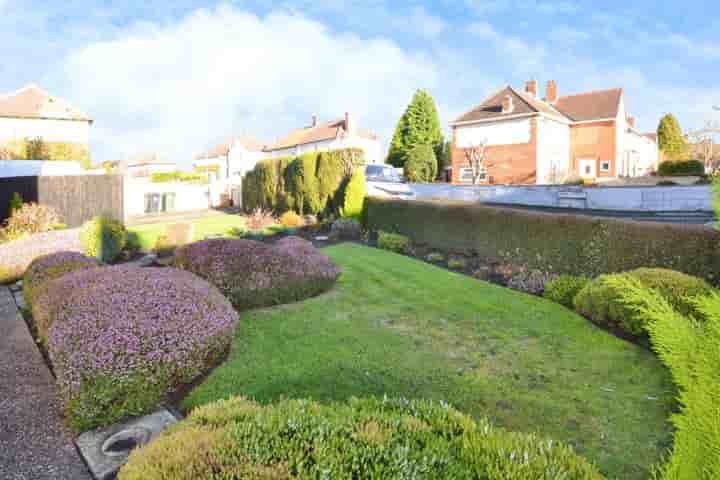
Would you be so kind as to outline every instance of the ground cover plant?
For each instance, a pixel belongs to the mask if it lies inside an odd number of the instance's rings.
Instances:
[[[345,400],[354,396],[387,396],[449,401],[454,407],[476,419],[487,416],[496,425],[516,432],[534,432],[570,444],[582,455],[599,465],[601,471],[610,478],[647,479],[649,466],[658,461],[672,440],[668,418],[673,406],[674,389],[668,372],[652,352],[614,337],[558,304],[466,277],[414,259],[355,244],[342,244],[321,250],[344,270],[336,286],[324,295],[298,303],[242,313],[243,328],[236,334],[229,358],[182,402],[186,410],[232,396],[241,394],[264,404],[284,398],[312,398],[321,402]]]
[[[397,479],[427,478],[440,479],[486,478],[496,480],[555,480],[561,478],[576,480],[598,480],[603,478],[596,469],[566,446],[530,435],[511,433],[492,427],[486,419],[473,420],[443,403],[400,399],[354,399],[346,404],[323,405],[307,400],[284,400],[268,407],[240,398],[233,398],[196,409],[189,418],[145,448],[132,453],[128,463],[119,473],[119,480],[190,480],[198,478]]]
[[[639,314],[626,306],[623,300],[623,292],[614,286],[613,279],[619,275],[628,275],[640,281],[645,287],[657,290],[676,310],[685,315],[693,313],[697,315],[692,298],[696,296],[708,294],[713,290],[704,280],[667,269],[658,269],[640,268],[623,274],[603,275],[595,279],[578,292],[574,300],[575,307],[578,312],[597,323],[612,328],[618,328],[627,333],[634,336],[644,336],[646,332],[645,325],[645,317]]]
[[[42,292],[46,290],[50,282],[61,277],[70,272],[80,270],[99,267],[100,263],[97,259],[89,257],[77,252],[59,252],[39,257],[32,262],[23,276],[23,297],[28,306],[32,308],[36,298],[40,296]]]
[[[562,275],[551,280],[545,284],[543,294],[545,298],[560,304],[568,308],[574,308],[574,301],[577,295],[590,281],[588,278],[569,275]]]
[[[621,292],[627,307],[635,310],[637,314],[643,316],[654,349],[670,370],[674,381],[679,389],[678,399],[681,407],[679,412],[672,415],[672,422],[676,429],[672,451],[667,462],[661,465],[654,473],[653,478],[668,480],[682,480],[687,479],[710,480],[720,478],[720,378],[720,296],[716,293],[695,298],[695,307],[704,320],[699,321],[678,311],[666,297],[656,290],[649,289],[641,282],[629,275],[611,278],[612,285]]]
[[[109,424],[125,417],[143,414],[156,407],[163,398],[183,384],[191,381],[212,366],[226,353],[238,316],[230,304],[215,287],[190,273],[171,268],[162,269],[114,266],[72,272],[51,283],[35,302],[34,316],[39,307],[47,308],[49,321],[48,349],[68,421],[78,431]]]
[[[301,300],[329,290],[335,284],[340,272],[334,263],[308,242],[297,237],[286,237],[271,245],[253,240],[215,239],[197,242],[180,248],[176,251],[175,265],[204,278],[220,289],[238,310],[244,310],[255,307],[281,304]]]

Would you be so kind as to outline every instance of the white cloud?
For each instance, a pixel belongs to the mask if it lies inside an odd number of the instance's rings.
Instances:
[[[493,44],[495,53],[499,58],[501,64],[505,69],[510,70],[517,75],[532,74],[543,71],[547,55],[545,47],[538,43],[532,43],[518,37],[497,31],[494,26],[487,22],[477,21],[466,26],[465,31],[470,34]]]
[[[437,66],[426,57],[409,53],[387,39],[362,39],[355,36],[332,32],[320,23],[295,14],[278,13],[259,18],[228,5],[214,9],[197,11],[174,24],[142,23],[118,32],[113,40],[98,42],[76,50],[67,57],[62,74],[65,95],[97,119],[92,131],[96,160],[148,150],[157,150],[185,162],[209,143],[228,134],[246,132],[272,140],[292,128],[305,124],[313,112],[324,118],[336,118],[348,110],[357,115],[360,123],[387,137],[416,87],[434,87],[437,82]]]

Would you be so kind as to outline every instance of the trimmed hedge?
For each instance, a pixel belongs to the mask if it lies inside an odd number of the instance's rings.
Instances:
[[[112,266],[72,272],[51,283],[34,304],[48,309],[49,324],[48,351],[56,376],[67,419],[73,428],[80,431],[112,423],[125,417],[144,414],[155,408],[165,396],[198,377],[221,359],[229,347],[233,329],[238,320],[238,314],[218,290],[207,282],[187,272],[171,268],[158,269],[121,266]]]
[[[626,306],[623,301],[623,292],[614,287],[615,278],[619,276],[628,276],[638,281],[646,288],[655,290],[672,306],[682,315],[689,315],[698,316],[692,301],[692,297],[709,295],[714,289],[702,279],[666,269],[658,269],[642,268],[621,274],[607,275],[601,275],[583,288],[576,296],[574,302],[576,310],[581,314],[591,319],[596,323],[613,327],[617,327],[634,336],[641,336],[645,334],[644,317]]]
[[[593,277],[606,273],[620,272],[642,267],[661,267],[700,277],[714,284],[720,283],[720,231],[701,226],[639,222],[574,215],[542,213],[487,206],[469,203],[437,201],[409,201],[370,197],[366,201],[368,231],[394,231],[410,237],[413,243],[428,245],[434,249],[475,253],[486,260],[512,263],[553,273]]]
[[[96,258],[105,263],[110,263],[117,258],[126,244],[127,240],[127,231],[122,223],[108,217],[98,216],[87,222],[83,225],[80,234],[80,240],[86,255]]]
[[[23,296],[27,304],[31,309],[35,301],[48,286],[50,282],[63,276],[73,271],[82,270],[97,267],[101,265],[99,261],[93,258],[89,257],[77,252],[69,252],[65,251],[46,255],[39,257],[32,261],[24,275],[23,280]],[[42,339],[46,340],[46,335],[41,335]],[[44,329],[42,333],[47,333]]]
[[[189,271],[207,280],[219,288],[238,310],[244,310],[255,307],[275,305],[297,301],[317,295],[332,288],[340,273],[338,267],[309,242],[297,237],[287,237],[271,245],[253,240],[213,239],[194,243],[180,248],[176,251],[175,260],[176,266]]]
[[[410,245],[410,239],[407,237],[399,234],[383,231],[379,231],[378,234],[377,244],[378,248],[384,249],[398,253],[406,253]]]
[[[243,179],[243,209],[248,212],[259,208],[281,212],[292,210],[300,214],[337,214],[343,206],[345,187],[353,171],[364,164],[364,155],[361,149],[345,149],[318,153],[308,153],[295,158],[287,157],[268,159],[258,162],[253,170],[247,173]]]
[[[685,161],[665,161],[659,164],[657,174],[660,176],[701,176],[705,175],[705,168],[703,162],[695,160],[689,160]]]
[[[187,480],[216,478],[271,479],[472,479],[515,480],[596,480],[604,478],[597,469],[567,446],[529,434],[514,433],[494,427],[485,419],[476,421],[441,402],[394,399],[351,399],[346,403],[319,404],[309,400],[285,400],[266,406],[237,397],[196,408],[187,419],[163,434],[146,447],[133,451],[128,462],[119,472],[118,480]]]
[[[364,202],[366,195],[366,179],[364,169],[356,169],[350,178],[345,188],[343,203],[340,213],[343,218],[355,219],[359,221],[362,217],[364,206]]]
[[[579,292],[591,281],[586,277],[580,277],[569,275],[562,275],[545,283],[543,295],[547,299],[571,309],[574,309],[574,300]]]

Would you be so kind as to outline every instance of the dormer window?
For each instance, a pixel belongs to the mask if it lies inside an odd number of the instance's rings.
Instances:
[[[512,96],[508,95],[507,95],[503,98],[502,105],[502,112],[503,114],[512,113],[514,110],[514,105]]]

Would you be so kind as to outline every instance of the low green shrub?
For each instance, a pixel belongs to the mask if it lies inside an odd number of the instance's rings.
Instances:
[[[596,323],[618,328],[634,336],[645,336],[644,317],[626,306],[623,301],[622,291],[614,287],[614,282],[618,275],[625,275],[634,278],[647,288],[656,290],[667,302],[681,314],[699,316],[691,299],[696,296],[710,294],[713,290],[711,286],[701,279],[670,270],[642,268],[624,274],[602,275],[585,286],[575,297],[574,304],[577,311],[581,314],[591,319]]]
[[[461,257],[451,257],[450,259],[449,257],[447,264],[448,264],[448,268],[454,270],[461,270],[466,268],[467,263],[465,259]]]
[[[126,244],[127,238],[127,231],[122,223],[109,217],[99,216],[90,220],[83,225],[80,234],[80,240],[86,255],[96,258],[104,263],[110,263],[117,258]]]
[[[431,252],[426,256],[426,260],[432,263],[440,263],[445,261],[445,257],[442,253],[438,252]]]
[[[658,176],[701,176],[705,175],[705,168],[703,162],[695,160],[689,160],[685,161],[665,161],[659,164],[657,172]]]
[[[581,277],[570,275],[562,275],[547,282],[544,287],[544,297],[552,301],[565,306],[570,309],[574,308],[574,300],[577,295],[590,281],[587,277]]]
[[[192,183],[207,183],[208,179],[207,174],[176,171],[174,172],[156,172],[151,175],[151,182],[156,183],[185,182]]]
[[[621,275],[609,280],[610,286],[619,293],[626,307],[642,317],[653,347],[670,371],[679,391],[680,412],[672,415],[671,419],[675,429],[672,451],[667,462],[655,470],[653,478],[660,480],[683,480],[688,479],[711,480],[720,478],[720,417],[718,403],[720,396],[720,304],[720,296],[716,293],[695,298],[692,303],[705,321],[699,322],[680,313],[670,301],[658,291],[647,288],[639,281],[628,275]]]
[[[330,238],[334,241],[359,241],[362,237],[362,228],[360,222],[354,219],[347,218],[345,219],[339,219],[334,221],[331,226]]]
[[[281,215],[279,221],[282,226],[288,228],[298,228],[304,226],[305,223],[303,217],[302,217],[293,211],[287,211]]]
[[[14,211],[19,210],[22,206],[24,202],[22,197],[19,192],[14,192],[9,203],[9,205],[8,212],[9,212],[11,216]]]
[[[379,248],[399,253],[405,253],[409,249],[410,243],[410,239],[407,237],[399,234],[382,231],[378,232],[377,245]]]
[[[200,478],[295,479],[407,479],[422,478],[445,479],[542,480],[560,479],[591,480],[603,478],[596,468],[567,446],[529,434],[512,433],[492,426],[486,419],[476,421],[441,402],[394,399],[351,399],[346,403],[323,405],[307,400],[285,400],[266,406],[240,398],[232,398],[195,409],[188,418],[145,447],[134,451],[118,476],[118,480],[188,480]]]
[[[543,213],[483,205],[467,202],[437,201],[409,201],[390,198],[368,197],[366,201],[366,231],[393,231],[409,237],[415,243],[443,251],[454,251],[477,255],[489,263],[509,263],[556,274],[568,274],[591,277],[646,267],[667,268],[703,278],[713,284],[720,284],[720,231],[702,226],[630,221],[576,215]]]

